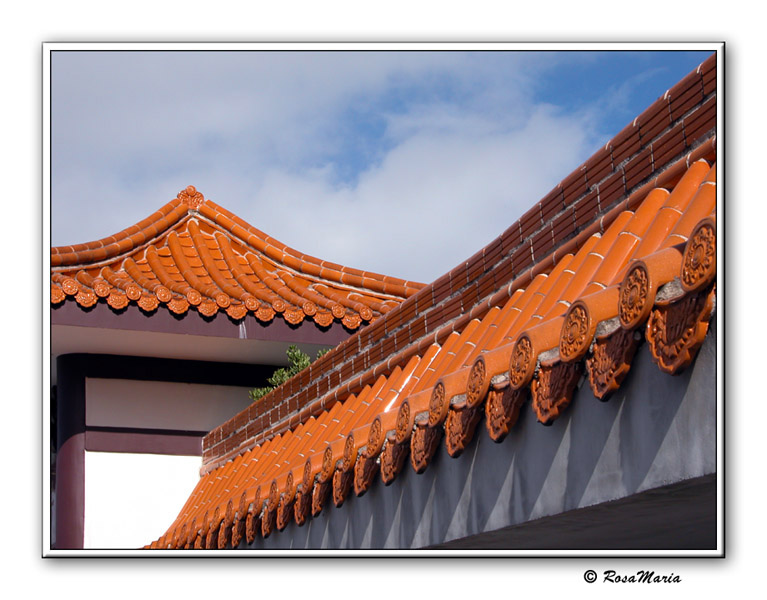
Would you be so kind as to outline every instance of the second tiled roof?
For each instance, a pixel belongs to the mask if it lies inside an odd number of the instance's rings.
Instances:
[[[273,239],[203,196],[191,185],[174,199],[145,220],[110,237],[85,244],[51,248],[51,305],[58,305],[70,297],[85,309],[103,300],[116,311],[134,303],[149,314],[162,305],[175,314],[182,314],[193,308],[208,318],[221,310],[237,321],[250,312],[262,322],[269,322],[278,314],[294,326],[309,318],[324,328],[339,320],[348,329],[356,329],[364,322],[370,322],[422,288],[422,284],[350,268],[302,254]]]

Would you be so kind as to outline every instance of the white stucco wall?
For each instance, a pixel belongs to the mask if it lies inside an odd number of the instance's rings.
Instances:
[[[140,548],[161,536],[176,517],[199,479],[200,457],[98,452],[85,452],[85,496],[84,549],[131,549]]]

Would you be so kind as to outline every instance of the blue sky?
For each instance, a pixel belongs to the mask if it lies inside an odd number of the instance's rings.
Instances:
[[[708,57],[712,51],[430,52],[316,52],[218,52],[54,51],[51,62],[51,244],[74,244],[107,236],[148,216],[189,184],[255,226],[297,250],[346,265],[429,283],[488,243],[659,96]]]

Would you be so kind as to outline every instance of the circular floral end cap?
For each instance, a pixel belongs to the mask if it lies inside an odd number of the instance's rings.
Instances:
[[[353,467],[356,460],[355,444],[354,439],[354,435],[355,434],[351,433],[347,436],[344,447],[343,460],[343,468],[344,472],[348,472]]]
[[[383,445],[383,431],[380,416],[377,416],[372,423],[369,431],[366,458],[373,458],[373,457]]]
[[[304,493],[310,493],[312,486],[313,481],[311,459],[307,458],[305,463],[302,482],[303,488]]]
[[[226,294],[222,292],[216,294],[215,299],[217,305],[222,308],[227,308],[231,303],[231,298]]]
[[[333,473],[332,454],[332,450],[329,445],[324,450],[323,456],[321,472],[321,477],[323,481],[327,481]]]
[[[244,518],[244,517],[247,512],[248,505],[247,500],[247,492],[243,491],[242,495],[241,495],[237,511],[237,515],[240,520]]]
[[[713,281],[716,275],[716,223],[714,218],[708,217],[698,224],[693,231],[685,247],[680,277],[683,289],[688,292],[692,292],[701,290]]]
[[[486,390],[485,386],[486,370],[485,362],[483,357],[479,357],[473,364],[468,378],[466,402],[469,407],[476,407],[482,400]]]
[[[97,279],[93,285],[93,289],[96,295],[102,298],[106,298],[110,293],[111,287],[107,282],[102,279]]]
[[[430,427],[435,427],[444,421],[447,415],[447,407],[445,387],[443,382],[439,381],[433,389],[429,403],[429,410],[428,423]]]
[[[345,310],[343,306],[339,304],[334,304],[331,309],[331,312],[334,317],[338,319],[342,319],[343,318],[345,314]]]
[[[226,509],[224,519],[224,523],[226,527],[231,527],[233,523],[234,519],[234,508],[232,499],[229,499]]]
[[[566,362],[574,361],[582,357],[588,350],[591,340],[591,336],[589,336],[590,322],[590,317],[588,309],[583,302],[578,301],[571,306],[566,315],[561,329],[559,349],[561,359]]]
[[[397,443],[401,444],[410,436],[411,430],[409,401],[405,400],[400,406],[398,412],[396,421],[395,438]]]
[[[256,312],[260,306],[258,299],[253,296],[247,296],[244,301],[244,304],[247,309],[252,312]]]
[[[202,296],[199,291],[194,289],[190,289],[186,294],[186,299],[192,306],[196,306],[200,304],[202,300]]]
[[[177,198],[193,210],[197,210],[203,202],[204,198],[203,194],[197,191],[195,187],[190,185],[188,186],[177,195]]]
[[[619,291],[619,316],[621,324],[625,329],[633,329],[639,326],[649,315],[652,303],[648,301],[650,285],[650,280],[647,268],[642,262],[637,262],[628,272],[621,283]]]
[[[528,383],[534,374],[535,366],[535,359],[532,344],[527,334],[523,334],[514,347],[510,361],[510,383],[513,389],[520,389]]]
[[[128,299],[132,301],[137,301],[141,296],[141,289],[138,285],[134,284],[129,284],[125,289]]]
[[[273,510],[277,505],[279,501],[279,490],[276,479],[273,479],[270,486],[270,490],[268,499],[269,503],[269,510]]]
[[[74,296],[80,291],[80,287],[74,279],[70,278],[65,278],[61,285],[62,289],[66,295],[70,296]]]

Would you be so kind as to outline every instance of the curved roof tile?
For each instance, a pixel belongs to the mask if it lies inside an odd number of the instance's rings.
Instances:
[[[265,323],[279,314],[294,326],[308,318],[325,328],[337,320],[351,330],[372,321],[424,287],[418,283],[341,266],[300,253],[275,240],[204,197],[192,185],[158,211],[135,225],[104,239],[73,246],[51,248],[51,305],[59,305],[69,297],[85,309],[102,299],[116,310],[121,310],[133,302],[149,314],[163,305],[173,313],[182,314],[193,308],[208,318],[221,310],[237,321],[250,313]]]
[[[640,338],[644,337],[659,369],[674,374],[689,365],[705,336],[713,309],[716,267],[715,166],[700,159],[691,165],[671,192],[654,188],[634,211],[623,211],[602,234],[596,233],[573,254],[565,255],[550,272],[537,275],[525,289],[516,289],[509,299],[425,350],[298,427],[270,439],[203,475],[178,517],[152,548],[223,548],[258,535],[267,537],[295,520],[299,525],[325,508],[330,500],[339,508],[350,492],[361,496],[378,478],[389,484],[405,466],[406,457],[415,471],[424,471],[443,442],[450,457],[458,457],[472,438],[483,413],[488,436],[499,442],[512,430],[521,405],[529,400],[539,421],[546,424],[559,417],[570,403],[576,383],[585,373],[596,397],[606,400],[627,374]]]
[[[566,411],[578,381],[585,375],[596,397],[606,401],[621,385],[644,336],[648,351],[660,370],[674,375],[691,364],[708,330],[716,296],[716,100],[714,55],[644,112],[496,240],[370,326],[344,342],[255,405],[246,443],[240,443],[237,418],[215,429],[204,438],[202,477],[175,520],[151,548],[227,548],[274,534],[293,520],[300,526],[332,503],[341,507],[349,494],[363,495],[379,478],[386,486],[409,464],[417,473],[426,470],[442,444],[451,457],[459,457],[473,437],[484,413],[486,434],[499,443],[512,432],[523,404],[529,402],[539,422],[549,424]],[[269,414],[287,403],[289,416],[272,424]],[[317,285],[314,291],[332,297]]]

